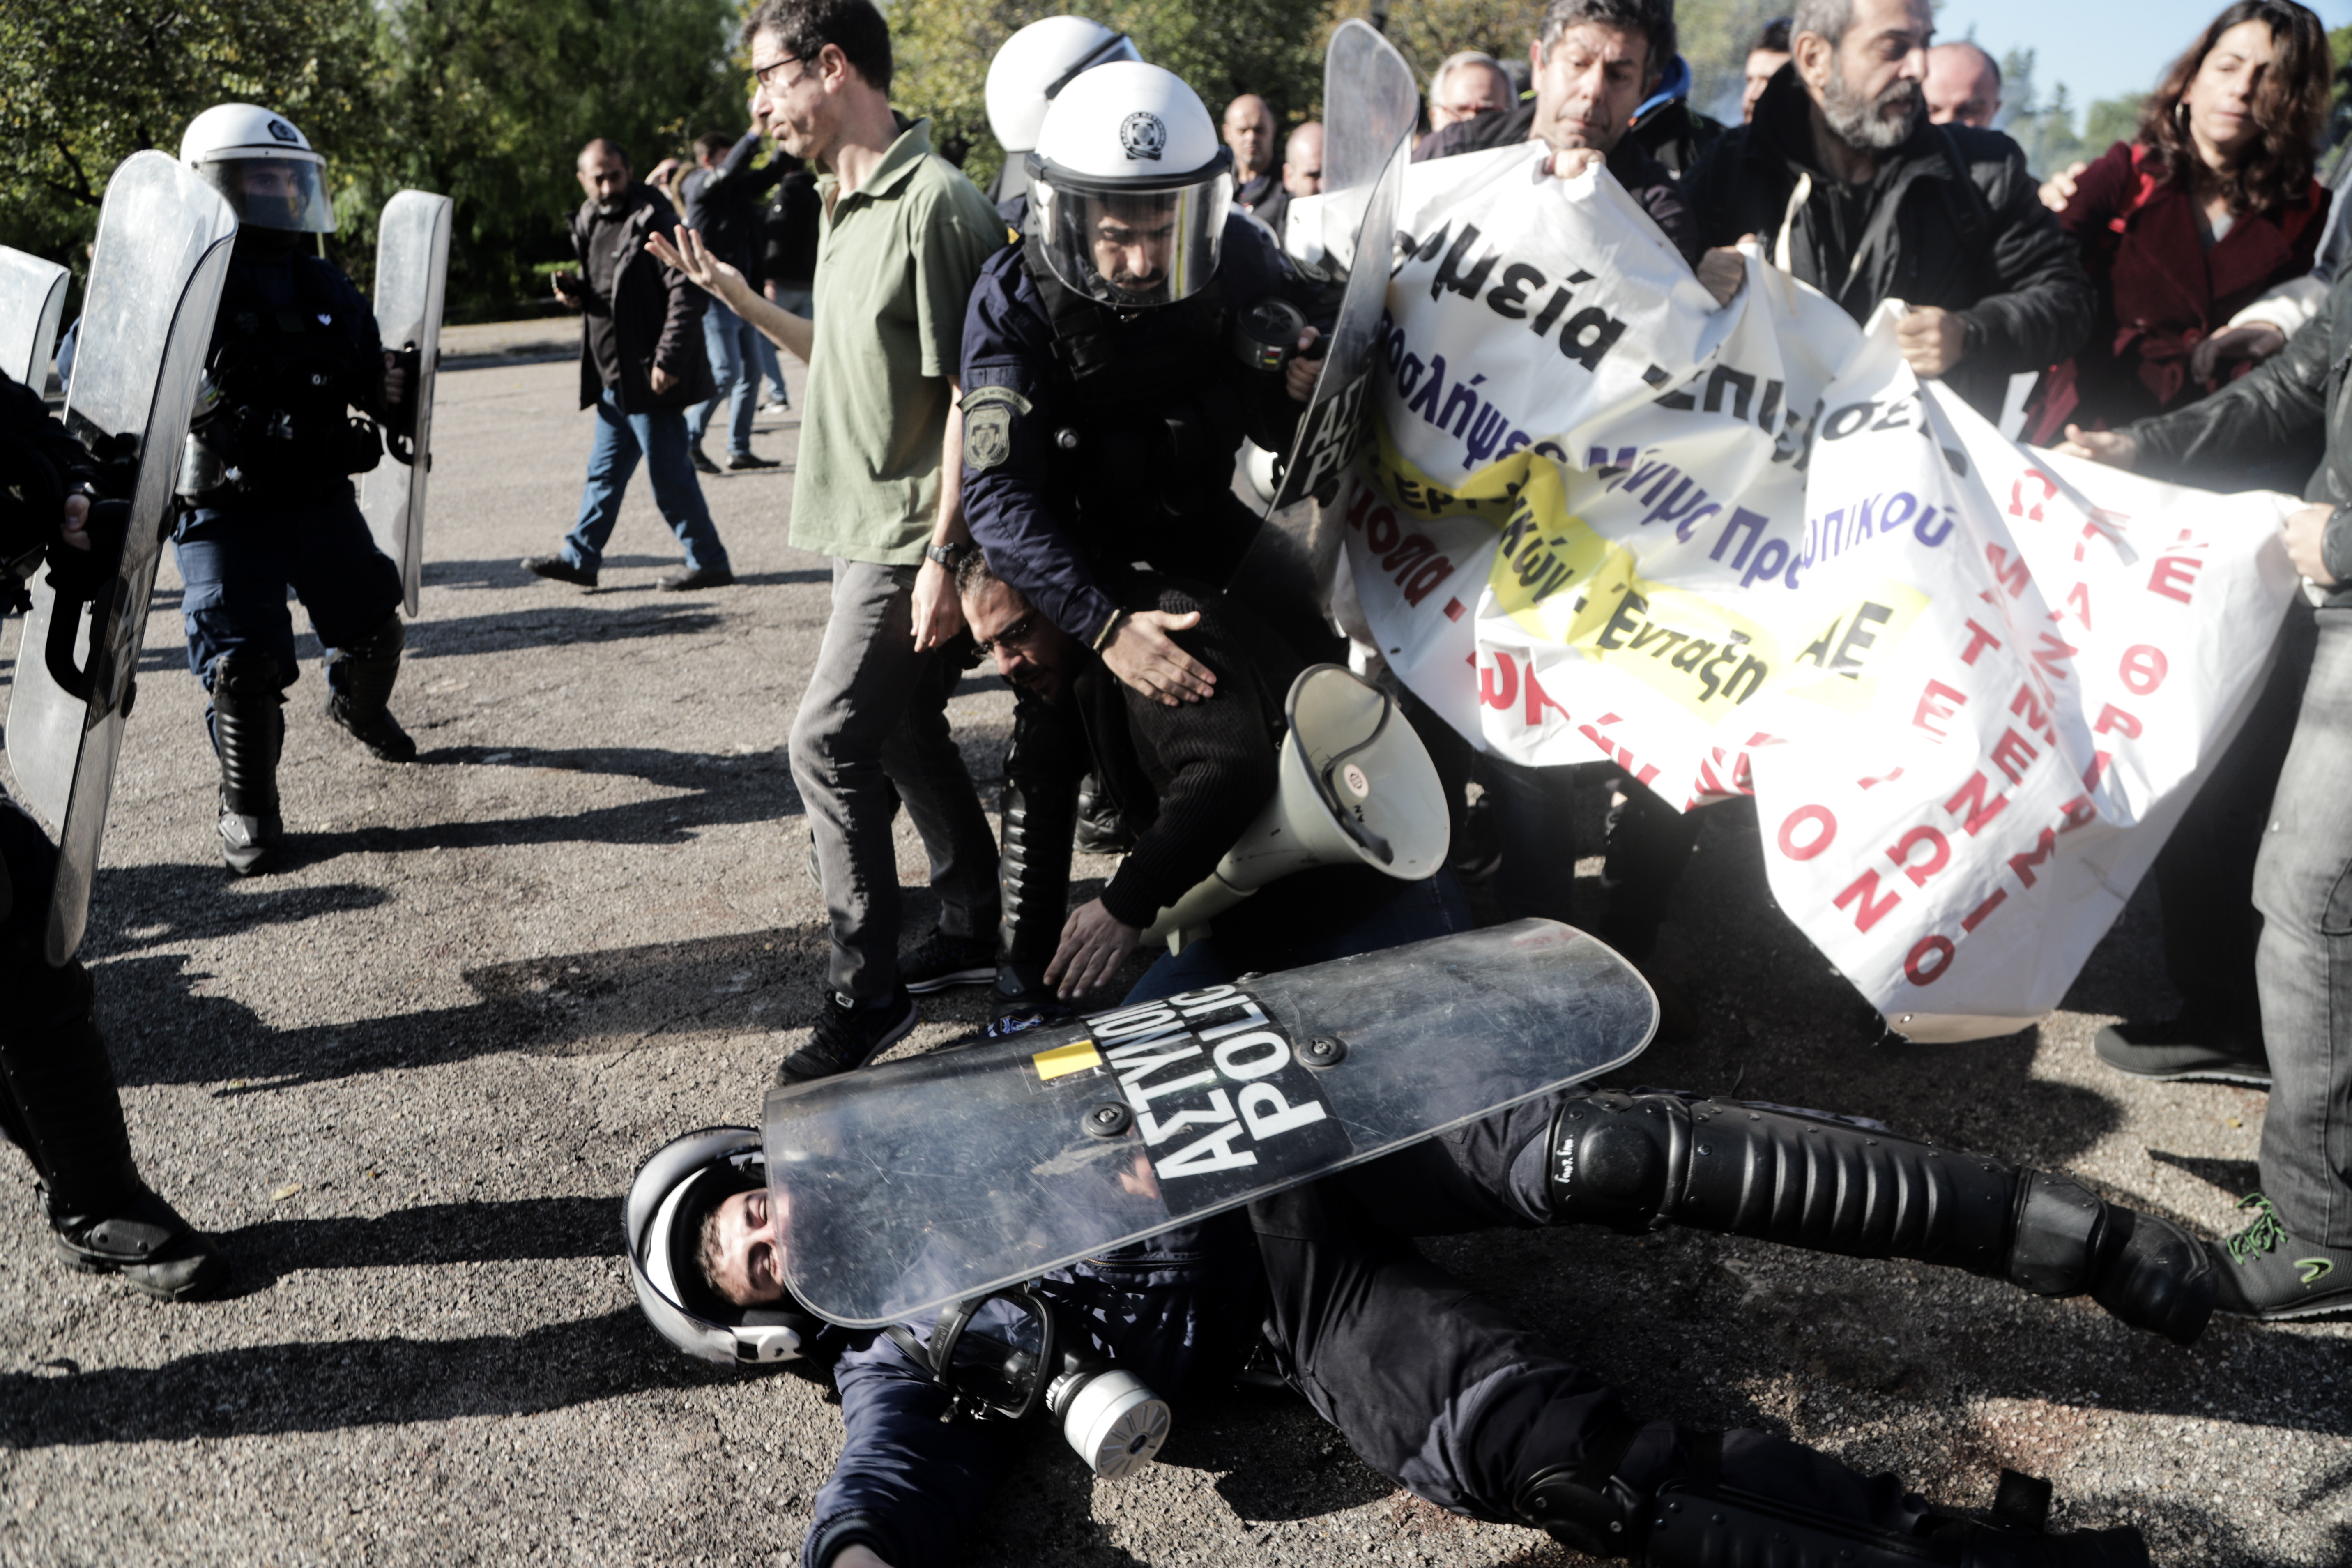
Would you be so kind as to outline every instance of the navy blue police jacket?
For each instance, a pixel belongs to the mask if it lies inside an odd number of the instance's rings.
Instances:
[[[1076,460],[1056,447],[1057,432],[1103,417],[1098,399],[1078,396],[1038,287],[1024,262],[1025,244],[999,252],[985,266],[968,304],[962,343],[962,381],[967,435],[962,494],[966,521],[994,571],[1066,632],[1091,643],[1119,605],[1098,580],[1091,557],[1104,550],[1117,564],[1152,558],[1148,538],[1103,538],[1100,526],[1076,527]],[[1272,450],[1286,450],[1302,406],[1284,391],[1282,375],[1246,371],[1228,343],[1229,328],[1197,351],[1218,367],[1238,429],[1219,431],[1189,461],[1200,494],[1225,496],[1242,435]],[[1222,290],[1227,317],[1270,294],[1283,297],[1328,331],[1328,310],[1315,286],[1294,271],[1259,225],[1237,212],[1228,216],[1213,289]],[[1198,331],[1202,317],[1193,301],[1118,313],[1108,333],[1116,353],[1141,365],[1181,350],[1183,334]],[[972,436],[976,410],[1010,394],[1012,416],[992,408],[993,440],[976,465]],[[1108,479],[1113,495],[1124,485],[1140,500],[1169,478],[1145,470]],[[1133,512],[1150,518],[1151,507],[1138,504]]]

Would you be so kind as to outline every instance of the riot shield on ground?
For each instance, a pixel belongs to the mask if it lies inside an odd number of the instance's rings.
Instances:
[[[61,265],[0,245],[0,372],[39,393],[43,391],[59,330],[68,273]]]
[[[52,965],[66,963],[81,939],[161,545],[173,518],[173,495],[193,402],[205,363],[236,224],[221,195],[163,153],[150,150],[125,160],[110,181],[100,217],[64,422],[75,436],[101,455],[119,454],[135,460],[126,533],[116,574],[91,603],[58,599],[45,571],[36,581],[16,668],[5,736],[9,760],[29,802],[59,830],[60,863],[47,927],[46,955]]]
[[[1317,528],[1317,508],[1301,504],[1351,463],[1364,437],[1370,353],[1385,309],[1396,206],[1420,100],[1411,69],[1386,39],[1360,20],[1350,20],[1338,28],[1327,51],[1323,266],[1346,279],[1344,293],[1310,402],[1303,413],[1265,518],[1233,581],[1234,590],[1253,604],[1309,604],[1319,613],[1328,602],[1339,542],[1337,530]]]
[[[376,543],[400,568],[406,612],[413,617],[418,609],[427,480],[431,464],[430,434],[453,208],[450,197],[405,189],[387,202],[380,217],[375,280],[375,317],[385,349],[403,355],[412,380],[413,426],[388,431],[392,457],[362,478],[360,503]]]
[[[1552,921],[1525,921],[1201,990],[1075,1022],[769,1092],[761,1128],[771,1182],[786,1225],[786,1271],[793,1292],[814,1312],[851,1327],[899,1321],[940,1303],[993,1289],[1361,1162],[1499,1109],[1613,1069],[1646,1047],[1658,1019],[1656,998],[1632,966],[1595,939]]]

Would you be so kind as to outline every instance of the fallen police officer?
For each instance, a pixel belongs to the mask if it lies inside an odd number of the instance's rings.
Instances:
[[[2007,1476],[1990,1519],[1933,1509],[1888,1475],[1865,1476],[1808,1447],[1756,1431],[1707,1432],[1631,1414],[1612,1389],[1420,1255],[1412,1236],[1589,1223],[1633,1233],[1672,1223],[1857,1257],[1902,1258],[1956,1266],[2046,1295],[2089,1294],[2122,1320],[2187,1343],[2211,1311],[2214,1266],[2202,1247],[2168,1222],[2105,1203],[2072,1180],[1930,1147],[1870,1124],[1759,1103],[1569,1090],[1521,1102],[1376,1160],[883,1329],[850,1332],[807,1313],[787,1288],[790,1215],[768,1184],[767,1158],[801,1159],[747,1128],[710,1128],[674,1142],[646,1163],[624,1211],[640,1302],[679,1349],[726,1364],[795,1362],[830,1373],[842,1404],[845,1440],[799,1555],[805,1568],[921,1568],[950,1562],[1012,1448],[986,1415],[1046,1409],[1100,1476],[1115,1477],[1156,1450],[1169,1418],[1150,1391],[1197,1397],[1230,1382],[1261,1342],[1283,1376],[1375,1468],[1424,1500],[1471,1518],[1538,1527],[1576,1550],[1656,1565],[1748,1563],[1874,1568],[2145,1565],[2150,1560],[2136,1529],[2042,1534],[2047,1489]],[[839,1083],[772,1097],[772,1140],[779,1104]],[[939,1298],[928,1279],[908,1300]]]

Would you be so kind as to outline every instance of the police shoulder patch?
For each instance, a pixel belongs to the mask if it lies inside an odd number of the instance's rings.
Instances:
[[[1033,405],[1027,398],[1009,386],[992,385],[975,388],[963,398],[960,405],[963,416],[963,461],[967,471],[984,471],[1003,464],[1009,458],[1014,419],[1030,412]]]

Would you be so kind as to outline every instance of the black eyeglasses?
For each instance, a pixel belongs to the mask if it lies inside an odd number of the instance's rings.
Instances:
[[[992,638],[976,644],[974,652],[982,658],[992,657],[999,645],[1016,649],[1024,646],[1035,631],[1039,612],[1034,609]]]
[[[783,66],[803,62],[805,57],[784,57],[764,66],[755,67],[752,71],[756,82],[763,89],[771,89],[772,85],[770,80],[771,75]]]

